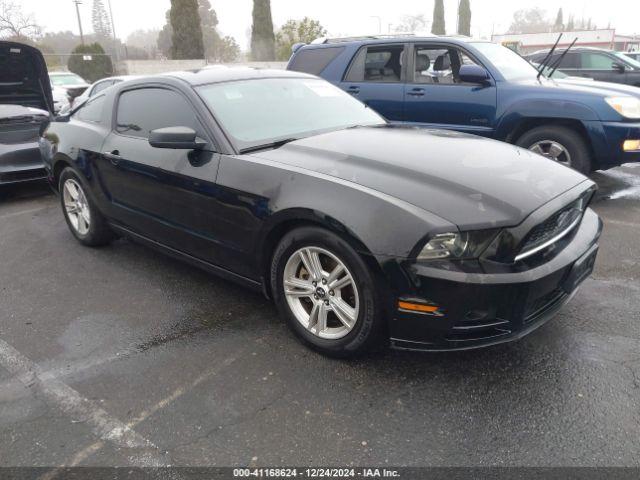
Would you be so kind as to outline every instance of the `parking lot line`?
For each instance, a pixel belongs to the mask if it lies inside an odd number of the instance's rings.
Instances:
[[[18,380],[26,386],[37,384],[49,404],[53,404],[75,420],[80,420],[87,424],[95,435],[105,442],[109,442],[120,448],[132,449],[136,450],[135,454],[130,458],[135,466],[161,466],[167,463],[154,444],[136,432],[126,424],[110,415],[103,409],[64,383],[54,378],[46,378],[39,366],[30,360],[9,344],[0,339],[0,365],[16,376]]]

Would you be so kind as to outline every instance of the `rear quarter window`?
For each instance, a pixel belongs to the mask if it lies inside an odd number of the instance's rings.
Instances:
[[[303,48],[294,55],[288,67],[289,70],[297,71],[317,75],[321,73],[344,49],[344,47],[329,47],[325,48],[311,48],[307,49]]]

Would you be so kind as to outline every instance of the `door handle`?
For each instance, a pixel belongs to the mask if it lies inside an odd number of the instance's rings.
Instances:
[[[118,164],[122,159],[122,158],[119,154],[119,150],[111,150],[113,151],[103,153],[104,157],[108,159],[114,165],[118,165]]]
[[[408,92],[407,91],[407,95],[414,96],[424,96],[425,92],[426,91],[422,88],[415,88]]]
[[[352,86],[347,89],[347,92],[353,95],[357,95],[360,91],[360,87],[354,86]]]

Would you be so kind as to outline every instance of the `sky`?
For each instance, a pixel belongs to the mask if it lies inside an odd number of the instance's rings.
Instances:
[[[271,0],[273,21],[276,28],[292,18],[300,19],[306,16],[319,20],[332,36],[348,36],[368,34],[385,33],[399,24],[404,15],[424,14],[427,19],[432,18],[433,0]],[[620,34],[631,34],[640,33],[640,2],[636,0],[542,0],[536,0],[535,5],[547,10],[554,20],[558,7],[563,6],[565,20],[571,12],[576,18],[591,17],[596,24],[605,27],[609,22]],[[165,12],[170,6],[170,0],[111,0],[117,36],[124,39],[128,34],[137,29],[161,28],[165,21]],[[529,0],[471,0],[472,16],[472,35],[479,37],[490,37],[491,33],[504,33],[509,26],[515,10],[534,6]],[[74,0],[18,0],[24,12],[33,14],[46,31],[72,30],[77,34],[78,28]],[[243,49],[247,48],[251,22],[252,0],[210,0],[218,15],[220,32],[234,37]],[[448,33],[455,33],[458,0],[444,0]],[[93,0],[82,0],[80,7],[83,28],[86,33],[91,32],[91,9]],[[108,8],[108,0],[103,1]]]

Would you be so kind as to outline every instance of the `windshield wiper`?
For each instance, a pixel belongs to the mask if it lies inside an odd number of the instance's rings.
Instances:
[[[539,80],[540,77],[547,66],[547,62],[549,61],[556,49],[559,42],[563,35],[561,32],[552,48],[545,57],[541,63],[539,69],[538,68],[538,73],[536,78]]]
[[[275,149],[280,147],[288,143],[298,140],[298,138],[288,138],[286,139],[278,140],[276,141],[260,145],[248,147],[240,150],[241,154],[254,152],[256,151],[268,149]]]
[[[548,76],[548,78],[551,78],[557,69],[560,65],[563,59],[576,42],[578,38],[576,37],[574,40],[560,56],[557,61],[553,64],[552,70]]]

